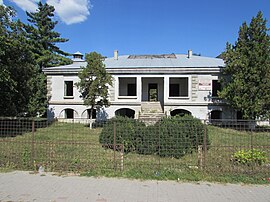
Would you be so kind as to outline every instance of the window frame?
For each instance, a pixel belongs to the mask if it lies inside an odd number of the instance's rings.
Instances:
[[[189,81],[189,77],[185,76],[187,77],[170,77],[169,80],[169,99],[189,99],[189,88],[190,86]],[[175,79],[174,80],[178,79],[181,80],[181,79],[185,79],[186,85],[186,90],[185,88],[186,94],[183,93],[181,89],[181,83],[179,80],[178,83],[176,83],[171,80]],[[174,85],[178,85],[178,94],[172,95],[171,92],[172,94],[171,86],[173,86]]]
[[[74,97],[74,82],[70,80],[66,80],[65,82],[64,80],[64,99],[73,99]]]

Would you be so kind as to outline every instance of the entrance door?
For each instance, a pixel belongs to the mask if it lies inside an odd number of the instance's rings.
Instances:
[[[148,100],[152,102],[158,101],[158,85],[155,83],[149,83],[148,86]]]

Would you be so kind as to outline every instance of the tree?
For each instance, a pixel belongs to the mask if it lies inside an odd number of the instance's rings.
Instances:
[[[49,97],[48,99],[47,94],[46,75],[45,77],[44,73],[40,73],[36,65],[35,71],[33,72],[33,76],[30,80],[29,82],[29,86],[31,91],[31,96],[28,103],[28,115],[32,117],[40,116],[44,116],[46,114],[48,103]]]
[[[28,105],[31,95],[31,89],[29,83],[33,76],[33,72],[35,71],[35,65],[32,52],[30,51],[31,47],[25,37],[25,33],[23,29],[23,23],[18,20],[16,21],[12,19],[15,15],[15,11],[10,7],[6,7],[0,6],[0,90],[1,94],[0,99],[0,116],[16,116],[23,113],[28,111]]]
[[[269,118],[270,112],[270,36],[268,35],[267,20],[263,18],[262,12],[258,12],[257,16],[252,18],[251,22],[248,26],[245,21],[240,28],[238,39],[234,45],[227,43],[226,50],[222,55],[225,62],[225,66],[223,78],[223,88],[219,95],[222,98],[226,99],[234,109],[241,111],[244,119]]]
[[[32,95],[29,101],[28,111],[30,116],[44,115],[46,111],[48,103],[47,92],[46,77],[42,71],[42,69],[51,66],[65,65],[73,62],[64,56],[68,56],[69,54],[61,50],[56,44],[59,43],[63,43],[68,41],[68,39],[62,38],[60,37],[60,33],[54,31],[55,27],[58,22],[53,21],[54,13],[54,7],[47,4],[48,3],[43,4],[39,1],[37,12],[30,13],[26,12],[28,19],[28,21],[32,24],[24,25],[25,30],[27,34],[26,36],[29,40],[31,44],[31,50],[35,56],[35,60],[38,65],[38,70],[39,71],[35,70],[34,75],[29,84],[31,88]]]
[[[81,73],[80,71],[78,77],[79,75],[80,80],[76,85],[78,88],[85,105],[90,107],[90,129],[92,126],[92,114],[95,106],[101,107],[103,106],[107,106],[109,105],[108,96],[108,91],[109,85],[112,85],[112,78],[110,74],[106,71],[105,66],[103,62],[104,58],[99,54],[95,52],[90,52],[92,53],[86,54],[86,57],[87,65],[84,69],[83,67]]]
[[[69,39],[61,38],[59,33],[53,30],[58,22],[52,20],[55,10],[53,6],[46,4],[48,3],[42,4],[41,1],[38,4],[37,12],[31,12],[33,13],[26,12],[28,17],[28,21],[32,24],[30,25],[25,25],[25,29],[28,34],[28,38],[29,38],[33,45],[33,51],[38,64],[39,64],[40,69],[51,66],[55,66],[69,64],[73,61],[63,56],[68,56],[69,54],[61,50],[55,43],[63,43],[68,41]]]

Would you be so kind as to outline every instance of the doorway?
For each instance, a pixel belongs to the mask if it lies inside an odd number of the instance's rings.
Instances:
[[[149,83],[148,86],[148,101],[153,102],[159,101],[158,100],[158,84],[156,83]]]

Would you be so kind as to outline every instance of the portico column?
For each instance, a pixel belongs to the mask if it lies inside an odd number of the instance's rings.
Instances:
[[[118,101],[119,93],[119,79],[116,75],[115,80],[115,88],[114,86],[115,92],[115,100]]]
[[[168,102],[169,92],[169,76],[164,76],[164,103]]]
[[[137,101],[140,102],[141,102],[142,98],[142,80],[141,76],[137,76],[137,90],[136,88],[137,92]]]

